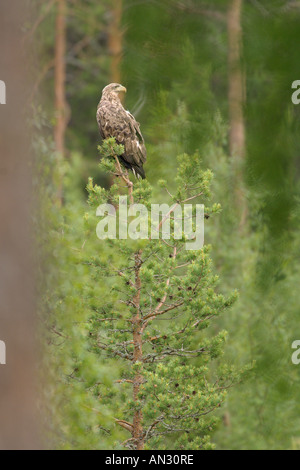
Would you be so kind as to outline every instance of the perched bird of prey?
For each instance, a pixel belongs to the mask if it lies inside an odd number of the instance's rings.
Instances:
[[[125,110],[119,98],[119,93],[127,91],[125,87],[117,83],[113,83],[106,86],[102,92],[102,96],[97,109],[97,120],[100,132],[103,139],[114,137],[117,143],[123,145],[125,150],[123,155],[119,157],[121,163],[127,168],[131,170],[138,177],[146,178],[143,166],[146,160],[146,150],[143,137],[140,130],[140,124],[136,121],[134,117],[130,112]]]

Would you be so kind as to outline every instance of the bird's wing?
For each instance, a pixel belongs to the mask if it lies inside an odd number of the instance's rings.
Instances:
[[[130,113],[124,109],[122,105],[115,104],[108,101],[104,101],[100,103],[97,112],[97,120],[102,138],[115,137],[117,143],[123,145],[125,150],[123,158],[130,164],[140,166],[146,161],[146,150],[143,137],[140,130],[140,125]]]
[[[117,129],[116,124],[118,111],[117,107],[110,102],[105,100],[101,100],[98,107],[97,112],[97,120],[101,136],[104,139],[111,137],[115,137],[117,140]]]
[[[140,123],[136,121],[133,115],[128,111],[126,111],[127,114],[129,118],[129,122],[131,127],[132,133],[134,137],[135,144],[141,160],[143,164],[146,160],[147,155],[145,146],[144,139],[140,130]]]

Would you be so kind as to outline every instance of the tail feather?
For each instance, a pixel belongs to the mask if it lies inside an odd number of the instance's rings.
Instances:
[[[135,172],[138,179],[140,178],[145,179],[146,177],[145,172],[143,168],[144,167],[134,167],[136,168],[132,168],[132,170],[135,175]]]
[[[119,157],[121,162],[125,168],[131,170],[136,177],[139,178],[145,179],[146,177],[144,169],[142,166],[134,165],[132,165],[128,162],[121,156],[122,157]]]

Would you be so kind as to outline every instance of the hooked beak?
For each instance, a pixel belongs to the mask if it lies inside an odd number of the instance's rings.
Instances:
[[[122,92],[126,93],[127,91],[127,89],[123,86],[121,86],[118,88],[118,92]]]

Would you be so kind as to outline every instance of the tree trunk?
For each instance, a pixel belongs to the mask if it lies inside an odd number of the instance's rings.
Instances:
[[[111,11],[111,19],[110,26],[108,32],[108,46],[109,52],[111,56],[110,73],[110,79],[111,83],[121,83],[121,69],[122,51],[123,33],[121,27],[122,22],[123,6],[123,0],[113,0],[113,7]],[[112,186],[116,179],[114,176],[111,176],[110,181],[110,185]],[[123,93],[120,97],[122,103],[124,99]]]
[[[56,31],[55,56],[55,84],[54,82],[55,90],[55,113],[56,121],[54,133],[55,144],[59,162],[64,158],[65,152],[65,136],[67,120],[65,88],[66,76],[66,65],[65,61],[66,47],[66,0],[57,0]],[[58,184],[58,200],[61,204],[62,198],[62,180],[60,176]]]
[[[231,2],[228,13],[228,55],[229,77],[229,111],[230,127],[229,138],[230,152],[232,156],[236,155],[243,159],[245,153],[245,131],[243,111],[244,99],[244,84],[243,73],[241,63],[241,43],[242,39],[241,14],[242,0],[231,0]]]
[[[32,193],[30,168],[32,165],[30,145],[26,123],[28,117],[24,111],[27,107],[27,101],[30,94],[29,80],[26,76],[28,69],[28,56],[24,54],[24,45],[22,33],[28,6],[24,0],[0,0],[0,42],[1,46],[0,63],[0,77],[6,84],[7,99],[5,104],[0,105],[0,268],[0,340],[4,342],[6,347],[6,365],[0,365],[0,450],[40,449],[41,445],[37,420],[37,412],[36,373],[38,352],[35,346],[36,330],[36,308],[34,298],[33,253],[32,230],[31,222],[33,217],[31,202]]]
[[[230,126],[229,133],[229,146],[230,154],[233,159],[233,163],[235,178],[235,195],[240,218],[240,227],[244,226],[247,215],[247,207],[244,192],[244,187],[243,170],[245,155],[245,128],[243,107],[245,102],[244,83],[244,76],[241,63],[242,47],[242,31],[241,20],[242,0],[231,0],[228,12],[228,18],[227,22],[228,32],[228,62],[229,84],[229,122]]]
[[[134,300],[137,312],[133,320],[133,327],[134,357],[134,363],[138,362],[142,362],[143,357],[142,350],[142,319],[140,313],[140,298],[141,282],[140,278],[141,258],[141,252],[138,252],[135,256],[135,282],[136,294]],[[142,424],[143,418],[142,410],[135,411],[133,421],[133,430],[132,434],[136,450],[144,450],[143,422]],[[137,373],[134,378],[133,387],[133,398],[134,402],[137,402],[141,384],[142,384],[143,378],[141,374]]]
[[[122,19],[123,1],[121,0],[113,0],[113,8],[111,13],[112,17],[109,30],[109,49],[111,56],[111,83],[121,83],[121,68],[122,50],[122,46],[123,34],[121,26]]]

